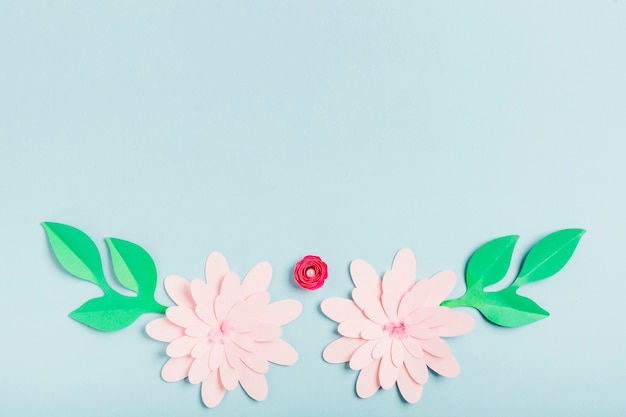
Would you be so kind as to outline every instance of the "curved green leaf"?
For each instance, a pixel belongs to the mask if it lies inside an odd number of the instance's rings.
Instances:
[[[549,316],[549,313],[538,305],[532,300],[516,293],[514,288],[510,287],[497,292],[483,292],[480,297],[470,300],[471,306],[477,309],[490,321],[501,326],[508,327],[517,327],[538,321]]]
[[[116,293],[111,293],[104,296],[89,300],[80,307],[69,314],[69,317],[95,329],[108,332],[119,330],[128,326],[134,322],[140,315],[147,311],[141,303],[137,303],[138,299],[134,297],[129,297]]]
[[[95,243],[83,232],[73,227],[61,223],[43,222],[42,225],[45,230],[53,252],[60,264],[71,274],[77,277],[94,283],[104,288],[106,284],[104,277],[100,255]]]
[[[156,287],[157,275],[156,267],[153,260],[147,252],[139,246],[131,242],[115,238],[108,238],[106,239],[110,252],[114,271],[119,282],[126,288],[139,294],[153,294]]]
[[[466,281],[468,289],[476,286],[482,289],[498,282],[505,276],[509,268],[514,248],[519,236],[512,235],[498,238],[490,241],[480,247],[473,253],[468,262],[466,269]]]
[[[512,285],[518,287],[529,283],[547,278],[555,274],[565,266],[571,257],[580,239],[585,232],[583,229],[565,229],[553,233],[546,236],[534,245],[528,253],[524,261],[520,272],[517,278]]]

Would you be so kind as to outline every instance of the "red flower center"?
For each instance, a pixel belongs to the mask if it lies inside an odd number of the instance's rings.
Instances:
[[[306,273],[305,271],[307,277],[311,277],[311,278],[315,276],[316,274],[316,273],[315,269],[311,267],[311,268],[306,269]]]
[[[392,338],[397,338],[404,339],[408,337],[408,325],[403,322],[391,322],[383,326],[383,330],[388,332]]]

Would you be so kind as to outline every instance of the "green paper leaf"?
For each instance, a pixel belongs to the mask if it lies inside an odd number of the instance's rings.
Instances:
[[[153,294],[156,286],[157,276],[156,266],[148,253],[141,247],[131,242],[115,238],[108,238],[106,239],[110,252],[114,271],[119,282],[126,288],[139,294]]]
[[[41,224],[45,230],[53,252],[60,264],[71,274],[77,277],[94,283],[102,287],[102,283],[105,282],[100,255],[94,242],[83,232],[73,227],[61,223],[45,222]]]
[[[508,327],[517,327],[538,321],[549,316],[549,313],[538,305],[532,300],[517,294],[515,288],[510,287],[503,290],[495,292],[484,292],[477,298],[472,301],[471,305],[476,308],[490,321],[501,326]]]
[[[167,308],[154,300],[157,277],[156,265],[148,253],[141,247],[131,242],[114,238],[106,239],[110,252],[114,271],[120,283],[125,287],[137,293],[137,297],[131,297],[120,294],[111,288],[104,277],[100,255],[94,242],[83,232],[73,227],[58,223],[44,222],[43,225],[55,255],[63,267],[70,273],[78,277],[95,283],[103,289],[104,293],[102,297],[91,299],[69,314],[70,317],[86,325],[101,331],[113,331],[122,329],[133,323],[141,314],[151,312],[164,314]]]
[[[512,235],[498,238],[490,241],[480,247],[473,253],[468,262],[466,269],[466,281],[468,288],[478,287],[483,289],[500,281],[506,274],[509,268],[514,248],[519,236]]]
[[[129,297],[116,293],[111,293],[104,296],[92,299],[86,302],[80,307],[69,314],[69,317],[95,329],[108,332],[119,330],[128,326],[134,322],[140,315],[147,312],[154,311],[153,301],[149,300],[145,300],[135,297]]]
[[[580,239],[585,232],[583,229],[564,229],[548,235],[535,244],[529,252],[524,261],[520,273],[512,286],[518,287],[529,283],[547,278],[555,274],[564,267],[571,257]]]
[[[507,236],[492,240],[479,248],[469,259],[466,272],[467,291],[463,296],[442,302],[441,306],[452,307],[467,306],[477,308],[486,319],[501,326],[514,327],[525,325],[548,317],[549,313],[532,300],[516,293],[521,285],[550,277],[562,269],[571,257],[580,239],[585,232],[581,229],[566,229],[549,234],[538,242],[531,248],[524,261],[519,275],[508,288],[494,292],[483,291],[485,287],[496,283],[505,276],[510,264],[513,250],[518,236]]]

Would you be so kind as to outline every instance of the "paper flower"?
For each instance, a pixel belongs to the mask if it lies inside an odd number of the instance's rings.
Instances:
[[[324,285],[325,280],[328,276],[327,264],[319,257],[312,255],[307,255],[297,263],[294,269],[294,280],[301,288],[309,290],[314,290],[319,288]]]
[[[269,362],[288,366],[296,362],[298,354],[289,344],[280,339],[282,333],[281,326],[293,320],[300,314],[302,307],[297,300],[283,300],[270,304],[270,294],[266,291],[270,283],[272,270],[268,262],[259,263],[251,269],[241,283],[236,273],[230,272],[226,259],[217,251],[208,256],[206,264],[206,282],[198,279],[190,282],[174,274],[165,278],[165,287],[168,294],[177,305],[166,309],[166,317],[151,321],[146,327],[147,334],[155,339],[169,343],[165,352],[171,357],[164,365],[161,375],[166,382],[174,382],[187,378],[191,384],[202,383],[202,400],[207,407],[214,407],[220,403],[226,391],[235,389],[238,382],[251,398],[260,401],[265,399],[268,393],[267,382],[264,375],[269,369]]]
[[[453,289],[456,279],[453,271],[444,271],[415,283],[416,275],[415,257],[409,249],[402,249],[395,256],[391,270],[385,273],[382,281],[372,266],[361,260],[354,260],[350,266],[350,273],[356,288],[352,291],[352,300],[340,298],[328,298],[321,303],[322,311],[330,318],[339,323],[338,330],[342,337],[329,344],[323,352],[324,359],[330,363],[348,362],[351,369],[360,371],[356,385],[357,394],[364,399],[372,396],[379,388],[388,389],[396,383],[403,398],[410,403],[416,403],[421,398],[422,388],[428,378],[427,367],[445,377],[454,377],[459,374],[460,368],[448,345],[441,337],[457,336],[466,333],[473,328],[474,322],[470,315],[439,306]]]

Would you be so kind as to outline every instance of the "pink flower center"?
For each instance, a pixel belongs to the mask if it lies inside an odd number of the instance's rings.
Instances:
[[[390,337],[404,339],[408,337],[408,326],[403,322],[391,322],[383,326],[383,330],[389,333]]]
[[[224,319],[218,326],[214,328],[210,331],[209,336],[213,341],[217,342],[222,341],[227,338],[230,333],[234,328],[231,323],[229,319]]]
[[[305,272],[307,277],[313,278],[316,274],[316,272],[314,268],[307,268]]]

